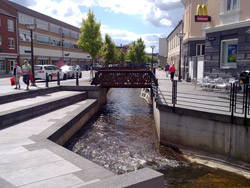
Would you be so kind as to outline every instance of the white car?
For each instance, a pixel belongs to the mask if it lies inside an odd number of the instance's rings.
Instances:
[[[54,65],[35,65],[34,67],[35,79],[39,79],[46,80],[46,73],[48,73],[48,79],[49,81],[56,80],[57,80],[57,74],[59,71],[59,76],[60,80],[64,79],[63,80],[67,79],[67,73],[61,70],[61,69]]]
[[[82,77],[82,74],[79,66],[68,66],[66,65],[61,67],[62,71],[66,72],[68,78],[75,78],[76,76],[77,71],[80,78]]]

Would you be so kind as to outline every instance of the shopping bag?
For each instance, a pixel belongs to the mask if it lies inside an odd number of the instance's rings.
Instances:
[[[12,77],[10,78],[11,86],[15,85],[15,82],[14,77]]]
[[[34,79],[32,75],[30,75],[30,79],[31,83],[33,83]]]

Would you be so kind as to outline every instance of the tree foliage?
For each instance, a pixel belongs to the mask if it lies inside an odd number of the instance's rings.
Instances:
[[[121,63],[125,62],[126,58],[126,56],[122,49],[119,49],[117,53],[118,55],[118,60],[116,60],[120,63]]]
[[[145,45],[143,40],[141,39],[143,38],[139,38],[137,41],[137,44],[135,48],[136,58],[137,63],[141,64],[141,63],[145,62],[146,54],[145,49]]]
[[[102,50],[102,54],[103,58],[106,62],[106,67],[109,63],[113,63],[116,59],[116,46],[114,42],[113,42],[111,38],[107,33],[105,36],[104,46],[103,44]]]
[[[133,63],[137,62],[138,63],[140,64],[146,61],[146,57],[145,46],[144,42],[140,37],[137,41],[137,43],[134,41],[130,47],[127,55],[127,59],[131,61]]]
[[[130,45],[129,50],[127,54],[127,60],[129,60],[133,65],[136,61],[136,52],[135,47],[136,49],[136,45],[135,41],[133,41],[131,47]]]
[[[102,40],[100,28],[101,26],[101,22],[97,23],[95,19],[93,11],[89,10],[89,12],[87,18],[82,20],[82,27],[80,28],[81,34],[78,41],[77,42],[78,47],[82,49],[84,52],[88,52],[91,55],[92,59],[92,64],[93,66],[93,61],[98,55],[102,46]]]

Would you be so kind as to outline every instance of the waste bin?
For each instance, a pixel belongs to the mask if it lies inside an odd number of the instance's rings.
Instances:
[[[250,71],[248,70],[241,72],[240,75],[240,83],[243,84],[249,84]]]

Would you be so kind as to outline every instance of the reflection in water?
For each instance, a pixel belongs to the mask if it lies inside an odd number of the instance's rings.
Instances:
[[[208,178],[204,180],[200,177],[206,177],[217,170],[202,167],[201,165],[191,165],[180,155],[170,148],[160,145],[158,141],[152,111],[152,107],[147,104],[144,100],[139,98],[140,89],[115,89],[108,97],[108,103],[100,110],[99,114],[90,120],[68,143],[70,143],[67,147],[76,153],[104,167],[117,174],[121,174],[145,167],[150,167],[165,174],[165,183],[166,187],[193,187],[199,183],[207,185]],[[220,183],[221,180],[215,182]]]

